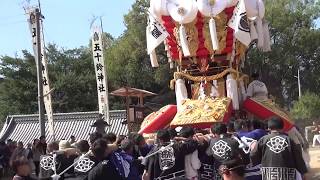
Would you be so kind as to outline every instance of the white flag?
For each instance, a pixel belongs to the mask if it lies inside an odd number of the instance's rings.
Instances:
[[[37,29],[37,27],[35,21],[35,9],[29,9],[31,10],[27,13],[29,16],[28,21],[32,37],[33,50],[34,50],[35,57],[37,57],[38,51],[37,52],[38,47],[37,40],[37,32],[40,31],[41,47],[41,59],[42,77],[43,89],[44,103],[47,116],[48,122],[49,135],[52,136],[52,139],[55,139],[55,137],[53,115],[52,104],[51,91],[49,81],[48,71],[47,64],[47,57],[45,51],[45,44],[43,36],[42,28],[42,24],[40,24],[40,29]],[[36,64],[38,63],[36,60]]]
[[[247,18],[245,4],[244,5],[244,0],[239,0],[238,4],[237,5],[234,10],[233,15],[228,24],[229,27],[233,29],[234,29],[235,37],[238,40],[243,44],[247,46],[250,44],[251,40],[250,34],[250,30]]]
[[[97,85],[98,98],[99,108],[99,113],[105,115],[105,121],[106,119],[109,124],[109,117],[108,96],[108,89],[107,80],[106,69],[104,59],[103,49],[102,34],[102,30],[100,26],[93,26],[92,29],[92,48],[94,64],[96,77]]]
[[[165,28],[161,25],[161,23],[156,20],[152,15],[149,15],[149,22],[146,30],[147,50],[148,54],[151,54],[152,51],[167,38],[168,34],[169,35]]]

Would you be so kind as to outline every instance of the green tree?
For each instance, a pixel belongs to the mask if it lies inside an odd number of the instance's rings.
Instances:
[[[293,108],[291,112],[295,119],[298,120],[305,120],[303,121],[307,124],[311,124],[311,122],[315,120],[319,120],[320,116],[320,110],[319,112],[320,102],[320,96],[314,93],[307,92],[297,101],[294,102]]]
[[[1,57],[0,66],[0,73],[3,77],[0,83],[0,121],[4,121],[8,114],[33,113],[37,111],[37,79],[36,74],[35,61],[32,55],[26,51],[23,51],[23,58],[14,58],[6,56]]]
[[[124,22],[127,29],[120,38],[118,38],[106,52],[107,69],[109,77],[110,87],[112,90],[124,86],[129,86],[148,90],[165,95],[170,91],[168,87],[169,81],[172,77],[172,73],[170,73],[169,67],[164,49],[164,45],[157,48],[157,53],[160,66],[159,68],[152,68],[151,65],[149,56],[146,52],[146,35],[145,31],[147,24],[147,16],[146,10],[149,5],[149,0],[137,0],[132,6],[132,8],[127,15],[124,16]],[[170,98],[166,98],[166,101],[153,100],[158,103],[165,104],[174,101],[174,96]]]
[[[270,94],[275,96],[277,102],[290,107],[293,100],[298,99],[298,88],[296,76],[298,68],[300,68],[300,72],[303,91],[317,92],[320,87],[320,70],[319,72],[320,64],[320,30],[315,28],[314,20],[318,18],[320,13],[320,9],[319,2],[294,0],[272,0],[268,1],[265,1],[266,7],[266,18],[270,25],[271,41],[272,51],[267,53],[261,52],[255,48],[249,50],[247,58],[245,72],[250,73],[254,71],[260,72],[262,76],[262,80],[268,85]]]

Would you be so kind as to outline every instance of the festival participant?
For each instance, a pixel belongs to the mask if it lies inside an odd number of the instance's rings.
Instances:
[[[124,135],[120,135],[118,136],[117,137],[116,143],[118,147],[119,146],[120,147],[121,146],[121,142],[128,137]]]
[[[197,180],[199,179],[198,174],[198,170],[200,169],[201,165],[201,163],[198,156],[198,150],[195,150],[194,152],[185,156],[185,175],[187,179],[192,180]],[[184,127],[180,130],[179,134],[180,136],[185,138],[189,140],[191,140],[195,134],[194,129],[190,127]]]
[[[214,159],[216,163],[215,164],[215,169],[218,169],[221,164],[225,161],[228,161],[234,159],[239,159],[244,165],[249,163],[249,159],[247,158],[246,157],[242,149],[239,148],[239,144],[237,140],[234,139],[234,138],[227,134],[227,128],[225,124],[221,123],[216,123],[212,126],[211,131],[211,132],[215,137],[210,140],[210,144],[209,147],[206,152],[208,156],[213,156]]]
[[[75,144],[76,147],[79,153],[79,157],[77,157],[74,161],[74,162],[78,161],[80,157],[84,155],[88,152],[90,148],[89,144],[87,140],[81,140],[76,143]],[[75,173],[77,180],[83,180],[87,179],[88,173],[89,172],[81,172],[76,170],[76,167],[75,169]]]
[[[224,180],[244,180],[244,167],[245,167],[239,159],[234,159],[230,160],[222,162],[222,164],[219,168],[219,172],[222,176]]]
[[[146,156],[150,151],[153,147],[153,145],[148,145],[145,140],[145,138],[140,134],[136,133],[132,133],[129,135],[129,139],[133,141],[135,145],[134,147],[133,156],[135,160],[134,162],[138,168],[139,174],[140,175],[142,175],[144,171],[144,166],[142,163],[142,158]]]
[[[249,125],[246,125],[250,128],[247,128],[251,130],[245,133],[238,133],[241,140],[247,147],[246,148],[248,155],[248,157],[251,150],[255,146],[257,141],[261,138],[267,134],[267,132],[266,131],[262,129],[262,124],[259,120],[255,119],[254,119],[250,121]],[[247,165],[245,169],[245,179],[248,180],[261,180],[261,173],[260,168],[261,170],[261,164],[260,164],[253,166],[252,163],[251,163]]]
[[[162,129],[157,132],[157,138],[158,144],[150,151],[149,156],[145,159],[143,163],[145,166],[145,170],[143,176],[143,180],[152,180],[156,179],[159,180],[172,179],[175,177],[185,177],[185,156],[195,151],[198,146],[198,142],[194,140],[187,140],[183,142],[170,142],[170,132],[166,129]]]
[[[111,132],[108,133],[103,135],[103,138],[109,143],[107,144],[111,144],[116,143],[117,139],[117,135]]]
[[[59,143],[59,151],[56,152],[56,165],[57,173],[59,173],[63,171],[73,164],[74,161],[77,157],[76,151],[75,150],[71,151],[72,148],[70,143],[66,140],[61,140]],[[70,168],[66,173],[62,174],[61,178],[62,180],[68,177],[73,177],[74,175],[74,169],[72,168]]]
[[[240,138],[244,136],[248,133],[249,125],[247,121],[239,119],[240,120],[236,120],[234,123],[234,128],[236,132],[235,135],[236,133],[237,137],[241,137]]]
[[[94,132],[89,135],[89,141],[91,147],[95,141],[101,138],[102,138],[103,135],[101,133],[97,132]]]
[[[287,135],[281,132],[284,126],[283,121],[277,117],[273,117],[268,122],[268,127],[270,130],[270,134],[261,138],[255,147],[251,152],[251,159],[254,166],[261,163],[262,167],[262,180],[273,180],[275,176],[279,179],[292,180],[296,180],[299,176],[303,176],[307,171],[307,169],[301,154],[301,148],[292,141]]]
[[[12,180],[34,180],[34,179],[30,177],[31,173],[32,172],[31,167],[27,159],[23,157],[19,157],[21,158],[15,159],[12,163],[12,167],[16,174],[15,175]]]
[[[134,143],[129,139],[125,139],[121,142],[120,149],[121,147],[121,151],[120,154],[123,158],[130,166],[129,172],[130,173],[126,174],[126,179],[129,180],[141,180],[141,178],[139,174],[138,167],[136,163],[134,163],[135,159],[133,157]]]
[[[253,73],[251,76],[253,80],[248,86],[247,91],[247,97],[250,98],[250,97],[262,99],[268,99],[268,92],[267,88],[265,84],[259,80],[259,74],[257,73]]]
[[[108,146],[107,142],[103,139],[100,138],[93,143],[91,148],[92,152],[95,157],[99,162],[95,167],[91,169],[88,175],[88,180],[105,180],[109,179],[116,180],[123,180],[122,176],[121,176],[116,168],[115,163],[114,165],[111,159],[110,161],[110,154],[108,150]]]

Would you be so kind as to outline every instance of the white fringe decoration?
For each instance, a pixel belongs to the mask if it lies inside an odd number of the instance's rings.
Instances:
[[[180,41],[182,49],[182,51],[184,55],[185,56],[189,56],[191,55],[188,47],[187,37],[185,29],[186,28],[182,25],[180,25],[179,32]]]
[[[176,99],[177,107],[178,111],[180,111],[182,106],[182,102],[186,99],[188,98],[187,90],[185,85],[185,81],[182,79],[177,79],[175,85],[175,89]]]
[[[264,38],[264,46],[263,50],[264,52],[268,52],[271,51],[271,43],[269,31],[268,22],[264,21],[263,23],[263,27],[264,33],[263,32]]]
[[[217,50],[219,49],[219,45],[217,35],[216,26],[214,18],[211,18],[209,22],[209,27],[210,33],[212,44],[213,50]]]
[[[254,21],[249,21],[250,23],[250,33],[251,41],[253,41],[257,39],[258,39],[258,35],[256,29],[254,25]]]
[[[257,46],[259,49],[263,49],[264,43],[264,38],[263,31],[264,31],[263,29],[262,22],[261,18],[257,17],[256,22],[256,28],[258,36],[258,41]]]
[[[229,74],[227,77],[226,83],[227,91],[227,97],[231,98],[232,100],[233,109],[235,110],[239,110],[239,103],[238,92],[237,83],[235,79],[233,79],[232,75]]]
[[[156,53],[155,50],[155,48],[150,54],[150,59],[152,67],[159,67],[159,66]]]

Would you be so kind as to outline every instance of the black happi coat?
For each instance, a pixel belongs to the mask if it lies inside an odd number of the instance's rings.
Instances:
[[[107,158],[101,162],[98,163],[95,167],[91,169],[88,175],[88,180],[109,180],[107,179],[114,180],[123,180],[123,179],[118,172],[115,165],[111,162],[109,157]]]
[[[154,155],[146,159],[143,163],[145,165],[145,169],[146,169],[150,176],[150,180],[153,180],[160,177],[160,179],[168,179],[174,177],[172,176],[184,176],[185,158],[186,155],[191,153],[195,151],[196,150],[198,146],[198,142],[193,140],[187,140],[189,141],[181,142],[175,142],[172,146],[172,148],[174,152],[174,161],[169,168],[162,171],[160,163],[161,163],[161,153],[157,153]],[[170,143],[164,143],[166,144],[156,146],[151,150],[149,154],[151,154],[157,151],[162,147],[166,146]],[[177,173],[176,175],[172,174]],[[179,173],[176,172],[181,172]]]
[[[256,165],[261,163],[262,167],[262,173],[263,177],[262,179],[266,180],[271,179],[277,175],[277,179],[290,180],[296,178],[295,170],[299,171],[302,175],[307,172],[307,168],[303,159],[302,154],[301,147],[293,142],[286,134],[278,132],[271,132],[271,134],[265,136],[260,139],[257,144],[255,148],[251,151],[251,155],[252,163]]]
[[[209,147],[206,152],[208,156],[213,156],[214,159],[217,163],[218,161],[217,166],[218,166],[224,161],[235,159],[239,159],[243,160],[243,163],[246,164],[249,162],[248,158],[245,158],[245,156],[243,150],[239,148],[239,144],[236,140],[231,137],[227,135],[222,135],[219,137],[217,137],[210,140],[210,144]]]

